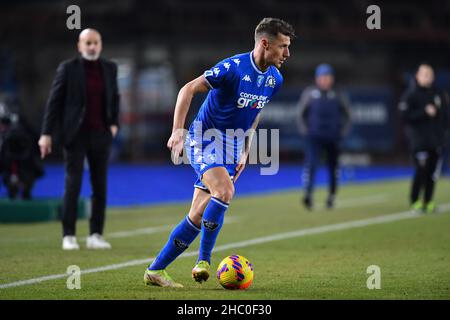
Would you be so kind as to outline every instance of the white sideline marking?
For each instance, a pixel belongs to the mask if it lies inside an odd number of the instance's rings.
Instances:
[[[121,238],[130,237],[140,235],[145,235],[157,233],[165,231],[169,231],[173,229],[176,225],[162,225],[164,226],[150,227],[146,228],[134,229],[127,231],[121,231],[110,233],[108,233],[105,237],[106,239]],[[224,224],[234,223],[240,220],[236,217],[226,217],[224,221]],[[83,237],[82,241],[86,241],[85,237],[84,239]]]
[[[371,205],[380,203],[385,201],[389,198],[389,194],[374,194],[376,195],[361,196],[363,197],[346,198],[336,201],[336,208],[345,208],[356,207],[360,205]],[[105,239],[123,238],[136,236],[143,235],[153,234],[166,231],[170,231],[176,225],[163,225],[159,226],[143,228],[127,230],[108,233],[105,235]],[[44,239],[35,237],[34,238],[14,239],[14,243],[24,243],[34,242]],[[229,217],[225,217],[225,223],[233,223],[240,219],[234,215]],[[82,237],[79,241],[86,242],[86,237]],[[323,207],[318,206],[319,209],[324,209],[325,205],[321,206]],[[47,237],[46,240],[50,240]]]
[[[389,196],[386,194],[377,194],[355,198],[349,198],[338,201],[336,207],[339,208],[346,208],[361,205],[375,204],[383,202],[387,200]],[[172,230],[176,225],[165,225],[163,226],[151,227],[131,230],[127,231],[121,231],[109,233],[105,236],[106,239],[121,238],[130,237],[138,235],[151,234]],[[233,223],[237,221],[238,217],[231,216],[225,218],[225,224],[229,223]],[[86,239],[82,239],[82,241],[86,241]]]
[[[405,211],[376,217],[328,225],[275,234],[274,235],[236,242],[218,246],[213,250],[215,252],[238,248],[280,240],[282,240],[310,235],[361,227],[419,217],[423,215],[409,211]],[[81,274],[86,274],[118,269],[138,265],[151,263],[156,258],[152,257],[143,259],[133,260],[127,262],[83,270],[82,269]],[[8,283],[0,285],[0,289],[34,284],[46,281],[64,278],[68,276],[67,274],[57,274]],[[450,202],[439,206],[439,214],[450,210]],[[181,254],[179,258],[184,257],[188,257],[197,255],[198,251],[192,251]]]
[[[356,207],[362,205],[371,205],[378,204],[384,202],[388,200],[390,196],[389,194],[373,194],[375,195],[371,195],[351,198],[337,199],[335,202],[335,208],[340,209],[345,208]],[[325,203],[321,205],[317,205],[318,209],[326,209]]]
[[[348,199],[336,200],[336,207],[339,208],[346,208],[360,205],[377,204],[385,201],[389,198],[389,194],[374,194],[376,195],[362,196],[364,197],[354,198]]]
[[[143,235],[148,235],[171,230],[177,225],[164,225],[158,226],[145,228],[133,229],[124,231],[120,231],[109,233],[108,232],[104,239],[123,238],[136,236]],[[43,238],[38,238],[34,237],[36,238],[16,239],[14,241],[15,243],[20,242],[20,243],[25,242],[35,242],[40,240]],[[238,217],[231,216],[229,217],[225,217],[224,224],[236,223],[239,219]],[[78,241],[82,242],[86,242],[86,237],[78,238]]]

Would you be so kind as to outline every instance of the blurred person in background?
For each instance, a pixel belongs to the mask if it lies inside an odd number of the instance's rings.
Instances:
[[[305,139],[305,167],[303,173],[303,183],[305,191],[302,201],[305,207],[310,211],[313,207],[313,194],[315,179],[315,175],[321,159],[322,152],[325,151],[327,158],[327,166],[329,174],[329,179],[328,196],[326,202],[326,208],[333,208],[337,190],[338,180],[338,160],[340,152],[340,145],[342,138],[346,136],[349,131],[351,123],[349,107],[349,103],[345,96],[334,88],[334,70],[330,64],[321,64],[316,67],[315,74],[315,85],[308,87],[303,91],[298,104],[298,109],[297,122],[300,133]]]
[[[36,143],[37,139],[37,135],[32,132],[31,128],[22,117],[18,117],[18,115],[5,112],[0,112],[0,172],[2,176],[3,183],[7,190],[9,199],[14,199],[20,194],[22,199],[29,200],[32,198],[32,190],[36,179],[43,176],[44,172],[42,162],[39,156],[39,150]]]
[[[435,211],[436,207],[435,203],[432,201],[435,184],[439,175],[438,161],[445,143],[449,128],[448,110],[449,106],[449,98],[447,93],[437,89],[434,85],[434,71],[431,65],[425,63],[420,64],[415,75],[415,80],[402,96],[399,106],[403,120],[406,126],[406,134],[409,140],[413,158],[415,169],[410,192],[410,205],[413,210],[428,213]],[[423,197],[421,200],[421,192],[423,192]]]
[[[52,139],[51,134],[58,125],[61,129],[63,145],[65,173],[65,185],[63,205],[63,250],[70,250],[79,249],[76,237],[77,204],[82,182],[84,160],[86,156],[88,161],[92,191],[92,207],[90,221],[90,230],[86,244],[88,249],[108,249],[112,247],[103,237],[105,217],[107,186],[107,169],[112,139],[118,131],[119,107],[119,97],[117,79],[117,65],[110,61],[100,58],[102,47],[101,35],[96,29],[85,29],[79,34],[78,49],[80,56],[63,62],[58,67],[47,102],[43,121],[42,132],[39,142],[42,159],[52,151]]]

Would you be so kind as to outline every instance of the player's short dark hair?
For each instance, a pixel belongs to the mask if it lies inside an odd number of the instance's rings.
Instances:
[[[288,36],[292,39],[295,38],[295,33],[294,29],[290,24],[283,20],[276,18],[266,17],[260,21],[255,30],[255,39],[257,39],[260,35],[265,34],[273,37],[277,37],[279,33]]]

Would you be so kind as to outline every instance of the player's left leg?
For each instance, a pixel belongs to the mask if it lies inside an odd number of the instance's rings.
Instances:
[[[211,195],[208,190],[201,189],[199,188],[195,188],[193,198],[190,209],[188,215],[190,219],[194,224],[194,225],[200,229],[201,227],[202,218],[206,207],[210,201]]]

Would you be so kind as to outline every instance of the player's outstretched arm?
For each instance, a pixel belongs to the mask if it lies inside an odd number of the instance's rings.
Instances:
[[[177,163],[183,149],[184,139],[184,129],[186,117],[190,107],[191,102],[193,97],[196,93],[205,92],[209,91],[209,87],[207,82],[203,75],[202,75],[184,85],[180,90],[178,95],[174,113],[174,118],[172,132],[171,136],[168,141],[167,146],[172,152],[172,160]]]

